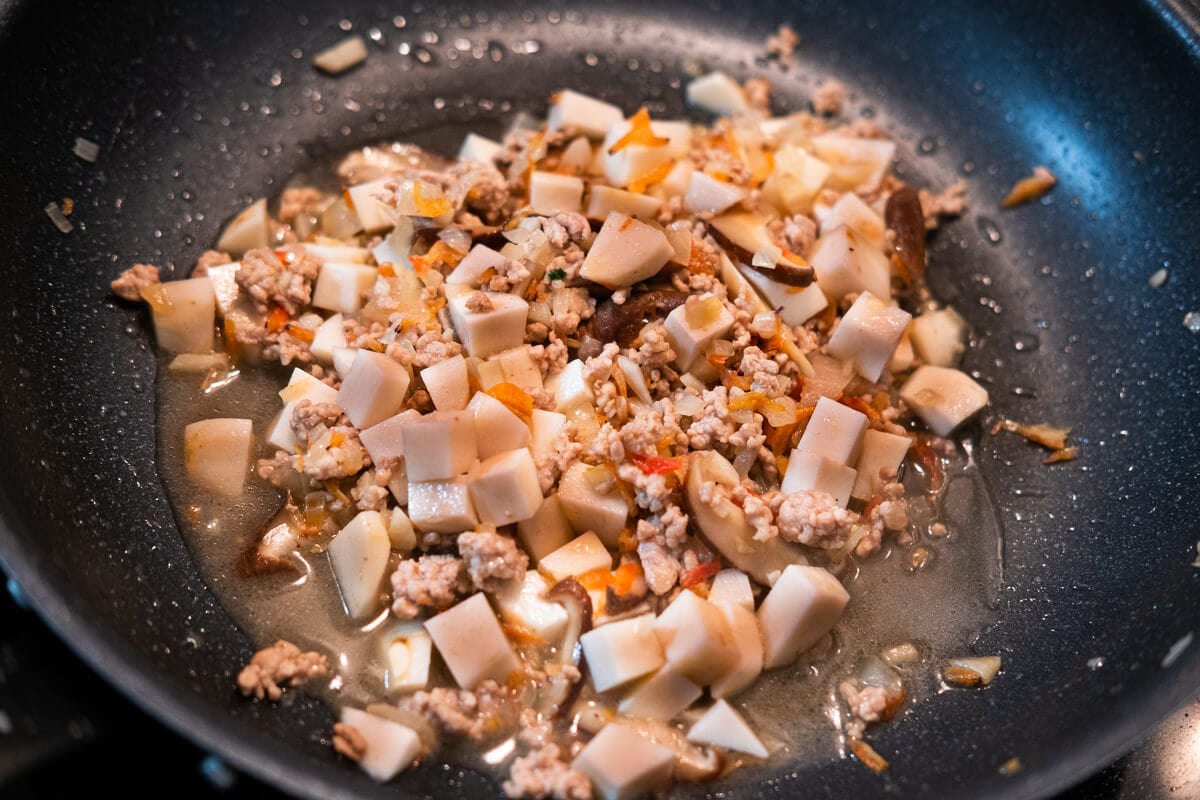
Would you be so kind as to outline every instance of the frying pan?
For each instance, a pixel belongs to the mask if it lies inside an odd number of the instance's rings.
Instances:
[[[0,437],[12,470],[0,484],[0,558],[53,628],[101,673],[159,718],[236,764],[292,793],[309,796],[494,796],[497,786],[479,772],[429,763],[383,788],[335,758],[325,741],[332,720],[327,708],[297,692],[279,707],[246,702],[232,691],[234,673],[255,649],[209,592],[181,539],[156,470],[154,353],[144,317],[107,297],[107,283],[133,261],[153,262],[180,278],[229,217],[252,197],[277,192],[286,176],[327,154],[433,127],[446,153],[468,127],[496,132],[516,108],[540,113],[549,92],[566,85],[661,115],[682,115],[680,81],[698,65],[772,77],[777,110],[802,109],[818,77],[838,76],[852,91],[852,114],[879,117],[900,137],[902,175],[935,189],[963,176],[973,208],[932,240],[930,285],[965,314],[977,334],[965,364],[991,389],[995,415],[1072,425],[1081,455],[1077,462],[1044,468],[1040,452],[1016,437],[974,436],[974,451],[1005,531],[988,594],[997,622],[975,632],[974,650],[1004,656],[1003,678],[984,692],[950,691],[918,705],[872,736],[893,765],[882,778],[850,760],[769,764],[756,784],[733,786],[734,796],[836,796],[1041,797],[1078,780],[1129,747],[1200,685],[1200,645],[1163,660],[1196,627],[1200,602],[1195,556],[1200,498],[1194,487],[1200,441],[1200,338],[1183,327],[1184,313],[1200,306],[1197,223],[1200,206],[1200,52],[1195,11],[1175,3],[1008,2],[990,7],[966,0],[934,3],[606,3],[593,6],[345,3],[125,4],[0,1],[0,83],[5,87],[0,145]],[[342,37],[342,19],[360,33],[380,30],[365,66],[335,79],[312,72],[310,55]],[[1040,204],[1001,214],[996,199],[1039,162],[1051,166],[1062,183]],[[803,36],[795,68],[763,62],[763,37],[786,21]],[[41,210],[67,196],[75,201],[74,232],[60,235]],[[76,135],[102,145],[94,166],[71,155]],[[1150,288],[1146,277],[1164,267],[1170,276],[1164,288]],[[1018,755],[1023,770],[1005,777],[997,767]],[[912,624],[939,625],[936,613]]]

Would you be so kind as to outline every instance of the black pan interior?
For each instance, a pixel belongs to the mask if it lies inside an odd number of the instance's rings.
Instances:
[[[1156,3],[910,3],[610,3],[603,6],[339,3],[119,4],[50,1],[0,4],[0,179],[0,437],[14,471],[0,484],[0,556],[53,626],[117,685],[177,728],[290,791],[313,796],[493,795],[497,788],[479,774],[428,764],[383,790],[334,758],[325,741],[331,718],[322,706],[298,694],[279,708],[247,703],[232,692],[232,676],[253,650],[204,586],[177,532],[155,466],[154,355],[141,317],[107,298],[106,283],[133,260],[168,265],[180,277],[238,207],[319,156],[433,125],[447,131],[499,124],[519,108],[539,113],[550,91],[567,85],[662,114],[682,113],[680,82],[697,65],[774,78],[778,111],[801,109],[818,77],[837,76],[851,87],[856,105],[900,130],[904,173],[938,187],[964,176],[973,209],[933,240],[931,285],[964,312],[980,335],[966,362],[989,387],[998,415],[1072,424],[1080,461],[1050,468],[1017,437],[981,438],[976,454],[997,500],[1006,534],[999,624],[979,632],[977,648],[1005,657],[1004,680],[984,693],[950,692],[916,708],[872,739],[893,763],[883,779],[848,760],[799,771],[782,762],[754,795],[859,796],[885,793],[947,797],[1041,796],[1080,778],[1129,745],[1199,685],[1200,649],[1192,645],[1167,669],[1163,656],[1196,625],[1200,594],[1193,565],[1200,505],[1194,486],[1200,438],[1200,338],[1183,328],[1184,313],[1200,307],[1196,221],[1200,212],[1200,78],[1195,33],[1186,16]],[[336,80],[312,72],[310,55],[342,36],[341,20],[381,38],[365,66]],[[1062,184],[1041,204],[1001,214],[995,201],[1039,162],[1052,166]],[[761,60],[763,37],[784,21],[803,37],[797,66],[785,73]],[[74,232],[59,235],[41,209],[66,196],[75,200]],[[93,167],[70,154],[76,135],[99,142],[103,154]],[[1151,290],[1146,278],[1161,267],[1170,271],[1167,286]],[[1018,755],[1025,769],[1005,778],[997,767]]]

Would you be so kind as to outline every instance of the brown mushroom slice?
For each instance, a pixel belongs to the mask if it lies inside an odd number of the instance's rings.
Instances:
[[[630,298],[618,306],[610,299],[598,304],[591,323],[591,335],[601,342],[615,342],[622,347],[627,347],[634,341],[645,324],[653,319],[665,317],[670,311],[683,304],[687,297],[686,293],[670,290],[653,290]]]
[[[895,256],[903,270],[902,274],[907,284],[921,278],[925,270],[926,255],[925,242],[926,230],[918,193],[911,187],[905,186],[892,193],[885,206],[885,221],[888,229],[893,231]]]
[[[544,595],[545,599],[559,604],[567,611],[567,623],[563,638],[558,648],[558,664],[577,666],[582,673],[587,667],[582,658],[581,636],[593,627],[593,610],[591,598],[587,591],[575,577],[567,577],[552,586]],[[548,670],[547,686],[539,695],[537,703],[539,712],[547,716],[555,716],[561,714],[573,704],[583,683],[582,677],[576,681],[571,680],[560,672],[553,673]]]
[[[713,546],[730,565],[745,572],[750,578],[765,586],[770,586],[770,576],[791,564],[808,564],[800,547],[778,538],[765,541],[755,541],[753,527],[747,522],[744,511],[726,495],[719,495],[705,501],[701,499],[701,489],[704,484],[714,484],[731,489],[740,483],[738,475],[731,463],[720,454],[710,451],[691,453],[686,483],[686,500],[689,512],[707,541]]]

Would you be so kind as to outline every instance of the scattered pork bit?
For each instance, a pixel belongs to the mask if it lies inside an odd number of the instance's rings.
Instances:
[[[256,652],[251,661],[237,676],[237,685],[243,695],[274,701],[279,700],[285,688],[299,686],[311,680],[325,676],[329,670],[327,659],[323,654],[310,651],[305,652],[291,642],[280,640],[271,645]]]
[[[127,269],[116,279],[111,284],[111,289],[114,294],[123,299],[134,302],[141,301],[143,297],[143,289],[160,283],[160,271],[158,267],[153,265],[138,263]]]
[[[1032,174],[1016,183],[1002,202],[1003,208],[1011,208],[1041,197],[1048,193],[1057,183],[1057,177],[1045,167],[1040,165],[1035,167]]]
[[[339,722],[334,725],[331,742],[332,746],[337,753],[353,761],[359,761],[365,755],[367,748],[367,743],[365,738],[359,730],[351,725]]]
[[[799,42],[799,36],[790,25],[782,24],[774,34],[767,35],[766,44],[768,56],[776,58],[783,66],[791,66],[794,60],[795,52]]]
[[[846,91],[844,86],[839,80],[823,80],[814,91],[812,101],[814,109],[818,114],[834,116],[840,113],[844,104]]]

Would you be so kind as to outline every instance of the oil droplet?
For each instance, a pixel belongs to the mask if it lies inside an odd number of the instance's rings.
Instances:
[[[1089,659],[1086,663],[1088,670],[1097,671],[1105,666],[1105,658],[1101,656],[1097,656]]]
[[[933,551],[926,547],[922,546],[914,547],[909,554],[908,561],[910,569],[914,571],[922,571],[930,564],[933,558]]]
[[[1003,238],[1002,234],[997,224],[989,218],[983,217],[977,218],[977,226],[980,232],[988,243],[994,245],[999,245]]]
[[[1040,345],[1040,341],[1036,335],[1025,333],[1014,333],[1011,338],[1014,350],[1021,352],[1027,352],[1036,351]]]
[[[392,22],[393,26],[397,29],[401,29],[405,28],[407,24],[407,19],[403,16],[397,15],[392,18]]]
[[[938,146],[936,137],[932,136],[927,136],[919,141],[917,148],[919,154],[924,155],[930,155],[936,152]]]
[[[1194,334],[1200,333],[1200,312],[1192,311],[1186,314],[1183,319],[1183,324],[1188,331]]]

